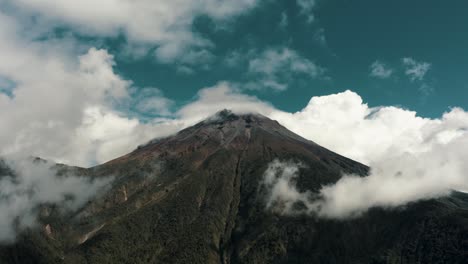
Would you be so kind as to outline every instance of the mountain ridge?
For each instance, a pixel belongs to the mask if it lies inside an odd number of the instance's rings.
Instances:
[[[445,263],[463,263],[468,254],[463,249],[468,243],[468,196],[457,192],[450,197],[411,204],[403,208],[388,210],[374,208],[359,218],[343,220],[322,219],[306,214],[282,214],[266,208],[265,200],[267,194],[262,186],[267,168],[273,160],[298,161],[304,164],[294,182],[299,191],[317,193],[322,186],[336,182],[345,174],[367,175],[368,167],[326,149],[291,132],[277,122],[263,116],[254,114],[234,114],[228,111],[222,111],[213,117],[185,129],[174,135],[151,142],[121,157],[91,168],[78,170],[83,176],[97,178],[112,175],[114,180],[109,190],[90,201],[77,211],[63,215],[49,207],[49,214],[40,216],[41,229],[28,230],[22,233],[14,245],[0,247],[0,260],[9,263],[314,263]]]

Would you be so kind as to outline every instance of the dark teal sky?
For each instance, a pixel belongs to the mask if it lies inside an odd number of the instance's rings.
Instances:
[[[289,111],[296,111],[304,107],[312,96],[330,94],[350,89],[360,94],[371,106],[384,105],[396,105],[415,110],[422,116],[437,117],[452,106],[468,107],[468,1],[458,0],[439,1],[435,0],[323,0],[318,2],[313,12],[315,19],[310,24],[294,1],[267,1],[252,11],[223,25],[218,25],[206,17],[197,18],[192,30],[214,42],[211,51],[214,56],[209,63],[201,63],[191,67],[194,73],[189,75],[176,70],[177,63],[161,63],[150,53],[137,59],[123,54],[122,49],[126,39],[110,39],[101,44],[116,56],[117,71],[140,87],[157,87],[168,97],[180,105],[193,99],[199,89],[213,85],[222,80],[239,83],[248,82],[251,77],[247,72],[249,58],[239,61],[234,67],[226,65],[226,58],[233,53],[254,56],[267,49],[287,47],[301,56],[326,69],[326,78],[319,78],[303,75],[286,80],[289,88],[283,92],[264,88],[243,91],[275,104],[278,108]],[[402,60],[406,56],[418,61],[430,63],[431,67],[421,81],[411,81],[405,74]],[[370,77],[370,65],[377,60],[384,63],[394,71],[391,77],[383,79]],[[281,18],[287,16],[287,26],[281,26]],[[320,41],[319,36],[323,36],[325,41]]]

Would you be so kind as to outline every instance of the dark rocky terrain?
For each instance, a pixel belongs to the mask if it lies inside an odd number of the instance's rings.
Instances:
[[[358,218],[347,220],[327,220],[305,215],[281,215],[265,209],[265,196],[259,185],[269,163],[275,159],[300,161],[306,165],[301,169],[297,184],[300,190],[317,191],[322,185],[335,182],[345,173],[353,173],[365,176],[367,167],[330,151],[289,131],[277,122],[258,115],[237,115],[224,111],[214,117],[184,130],[173,136],[153,141],[120,158],[89,169],[61,167],[64,171],[70,170],[87,177],[102,177],[113,175],[115,179],[109,191],[88,203],[77,212],[61,214],[52,204],[40,209],[41,227],[22,232],[15,244],[0,246],[0,263],[260,263],[468,263],[468,196],[462,193],[454,193],[450,197],[420,202],[392,210],[374,209]]]

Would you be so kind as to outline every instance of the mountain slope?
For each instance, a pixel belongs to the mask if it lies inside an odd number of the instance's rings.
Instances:
[[[42,230],[35,229],[24,232],[15,244],[0,248],[0,263],[464,263],[468,256],[468,197],[458,192],[448,198],[421,202],[393,210],[374,209],[360,218],[349,220],[327,220],[305,215],[281,215],[265,208],[265,196],[261,184],[269,163],[275,159],[300,161],[303,165],[296,183],[299,190],[316,192],[323,185],[335,182],[345,173],[366,175],[367,167],[330,151],[291,132],[274,121],[259,115],[236,115],[223,110],[218,115],[167,138],[156,140],[120,158],[90,169],[74,169],[88,177],[104,177],[110,175],[115,177],[111,190],[88,203],[77,212],[64,214],[53,208],[48,208],[49,213],[41,215]]]

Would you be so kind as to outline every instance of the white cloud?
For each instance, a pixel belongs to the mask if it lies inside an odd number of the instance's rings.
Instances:
[[[295,113],[277,112],[270,117],[278,120],[293,131],[339,153],[365,163],[371,163],[376,160],[382,159],[392,153],[416,152],[423,148],[427,140],[426,136],[431,128],[443,120],[435,120],[419,117],[415,112],[391,106],[385,107],[368,107],[359,95],[350,91],[327,96],[313,97],[305,108]],[[461,128],[467,123],[460,123]],[[440,126],[439,130],[446,130]],[[459,129],[459,127],[449,129]]]
[[[307,19],[307,23],[311,23],[314,22],[315,18],[314,13],[313,15],[313,10],[316,6],[316,0],[296,0],[296,2],[298,6],[300,9],[300,13],[305,16],[306,16]]]
[[[426,74],[430,69],[431,68],[431,64],[427,62],[421,62],[417,61],[412,58],[407,57],[402,59],[403,64],[405,68],[405,74],[409,77],[411,81],[422,81],[424,78]]]
[[[153,87],[148,87],[144,88],[135,88],[131,89],[131,98],[128,103],[130,104],[129,109],[133,106],[137,112],[143,115],[160,116],[168,116],[172,114],[172,109],[174,106],[175,102],[165,97],[162,92],[158,89]]]
[[[289,71],[296,73],[302,73],[310,75],[314,77],[318,76],[322,72],[315,64],[308,60],[300,56],[294,51],[287,48],[283,48],[281,49],[270,49],[265,51],[258,57],[250,61],[249,66],[249,71],[255,73],[259,73],[267,75],[272,75],[276,74],[280,71],[284,70]]]
[[[256,112],[266,114],[273,112],[276,109],[268,103],[262,101],[255,97],[246,95],[241,93],[240,90],[233,87],[228,82],[219,82],[216,86],[203,89],[198,92],[197,100],[183,107],[177,112],[177,116],[187,124],[193,124],[206,118],[223,109],[229,109],[239,113],[252,112]]]
[[[16,233],[25,228],[37,226],[37,211],[40,206],[50,204],[58,204],[62,210],[76,210],[100,191],[107,187],[112,180],[111,177],[95,179],[73,175],[67,172],[65,175],[57,176],[57,168],[51,164],[41,161],[23,160],[19,159],[14,161],[6,161],[7,165],[15,172],[12,174],[3,172],[0,176],[0,212],[0,242],[12,242],[16,237]]]
[[[183,53],[193,47],[208,47],[213,46],[211,42],[192,31],[192,23],[199,16],[205,15],[218,22],[222,22],[252,9],[257,4],[258,0],[199,0],[195,1],[187,0],[104,0],[97,3],[91,0],[82,0],[78,1],[68,0],[57,1],[51,0],[1,0],[10,7],[8,11],[25,20],[34,15],[39,27],[35,27],[35,31],[45,31],[50,32],[55,28],[62,26],[71,27],[74,31],[88,36],[107,37],[115,37],[122,33],[130,44],[152,47],[158,47],[155,54],[163,61],[171,61],[182,58]]]
[[[83,82],[82,86],[87,94],[91,95],[97,99],[108,98],[120,99],[127,96],[127,90],[130,85],[129,81],[124,80],[119,76],[115,74],[113,70],[114,62],[112,55],[108,54],[106,50],[98,50],[92,47],[86,54],[79,56],[79,65],[78,74],[80,74]]]
[[[83,166],[91,165],[104,162],[129,152],[135,148],[137,144],[150,139],[153,137],[152,132],[154,128],[152,123],[145,124],[134,118],[128,118],[115,112],[97,107],[91,107],[84,110],[81,122],[78,126],[73,128],[73,133],[69,139],[72,142],[64,142],[68,144],[63,146],[65,152],[63,157],[59,158],[60,161],[73,162]],[[54,160],[58,159],[52,156]]]
[[[13,50],[1,49],[0,53],[4,53],[22,54],[25,58],[24,63],[13,64],[20,61],[14,59],[8,63],[0,63],[0,71],[7,74],[17,82],[17,86],[13,91],[13,97],[0,101],[0,123],[2,127],[7,127],[12,130],[3,130],[0,134],[0,141],[3,145],[2,154],[22,152],[27,155],[39,155],[47,153],[47,157],[67,161],[73,160],[80,164],[88,164],[88,153],[82,153],[78,149],[70,148],[77,131],[82,125],[81,121],[85,119],[87,109],[98,107],[109,112],[113,103],[127,97],[127,88],[131,84],[113,73],[112,68],[113,59],[106,51],[91,49],[74,64],[57,54],[50,54],[43,57],[34,53],[34,48],[27,50]]]
[[[291,214],[295,212],[294,205],[299,202],[307,206],[310,202],[310,192],[299,192],[295,186],[295,181],[299,175],[299,169],[304,166],[304,165],[290,161],[280,161],[276,159],[269,163],[262,182],[260,186],[266,190],[266,209],[283,214]]]
[[[314,62],[302,57],[296,51],[286,48],[277,48],[275,49],[268,49],[250,59],[248,67],[249,73],[258,80],[251,84],[251,88],[258,89],[262,87],[267,87],[276,90],[287,90],[287,84],[294,75],[304,75],[313,78],[317,78],[323,76],[325,69],[315,64]]]
[[[448,194],[455,189],[467,190],[468,184],[467,168],[465,160],[468,155],[468,112],[455,107],[438,119],[419,118],[415,112],[395,107],[385,107],[369,108],[356,93],[348,91],[338,94],[312,98],[307,107],[296,113],[273,112],[269,115],[295,132],[341,154],[366,163],[372,167],[370,176],[364,178],[348,175],[334,185],[324,187],[321,191],[322,200],[307,203],[308,210],[325,217],[346,217],[358,215],[373,207],[392,207],[423,199],[433,198]]]
[[[434,141],[424,151],[415,153],[402,153],[398,155],[394,155],[372,163],[372,169],[369,177],[346,176],[334,185],[323,188],[321,192],[323,198],[321,202],[320,214],[329,217],[341,217],[356,216],[373,207],[393,207],[407,204],[407,203],[425,199],[435,198],[449,194],[453,190],[466,190],[468,186],[468,176],[466,172],[468,168],[464,160],[467,156],[468,138],[465,133],[459,132],[459,136],[440,133],[437,137],[428,139]],[[451,133],[450,130],[444,133]],[[449,136],[442,140],[445,136]]]
[[[152,122],[147,124],[128,117],[116,110],[118,106],[131,107],[127,104],[139,104],[135,107],[149,112],[149,106],[144,107],[145,100],[153,100],[152,111],[167,115],[170,101],[161,95],[146,96],[144,101],[135,102],[128,96],[132,83],[116,74],[113,70],[114,63],[113,56],[106,51],[82,46],[72,38],[41,40],[34,40],[16,33],[27,29],[14,18],[0,12],[0,56],[4,59],[0,60],[0,76],[15,83],[10,96],[0,93],[0,127],[7,128],[0,132],[1,155],[17,154],[38,156],[63,162],[86,166],[106,161],[131,150],[135,141],[149,139],[153,136],[147,133],[152,126]],[[104,137],[96,138],[93,130],[97,125],[118,125],[119,129],[115,129],[118,139]]]
[[[374,164],[369,176],[365,177],[350,175],[345,175],[335,184],[324,186],[317,194],[313,194],[309,191],[301,192],[296,188],[296,180],[299,175],[300,168],[305,166],[300,163],[275,160],[270,163],[264,174],[264,179],[260,186],[266,189],[266,209],[282,214],[311,214],[327,218],[341,218],[358,217],[371,208],[379,207],[388,208],[396,207],[417,201],[445,196],[458,189],[465,190],[468,186],[468,178],[465,172],[468,168],[462,157],[467,155],[466,147],[468,143],[468,137],[455,136],[451,135],[452,139],[448,142],[440,142],[431,149],[423,153],[415,154],[404,154],[380,161]],[[302,203],[302,207],[294,206],[298,203]]]
[[[466,190],[468,186],[467,164],[465,160],[468,155],[468,137],[465,131],[455,131],[447,130],[428,139],[432,142],[422,151],[413,153],[409,152],[401,152],[372,162],[370,176],[364,177],[352,175],[345,175],[335,184],[323,186],[319,193],[314,195],[310,192],[299,192],[294,179],[298,177],[299,169],[304,165],[274,160],[265,172],[265,182],[271,182],[271,184],[262,183],[268,188],[266,208],[284,214],[291,214],[306,213],[328,218],[340,218],[357,217],[364,213],[371,208],[379,207],[390,208],[405,205],[409,203],[448,195],[454,190]],[[296,208],[292,207],[298,202],[303,203],[303,207]],[[274,181],[268,180],[274,177]]]
[[[370,76],[378,78],[385,79],[389,78],[393,74],[393,70],[383,63],[377,60],[371,64],[370,69],[371,71]]]

